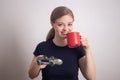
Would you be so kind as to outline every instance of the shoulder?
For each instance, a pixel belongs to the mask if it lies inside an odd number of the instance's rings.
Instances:
[[[35,52],[34,50],[34,55],[37,56],[44,53],[44,51],[48,51],[46,49],[50,48],[49,47],[50,41],[43,41],[39,43],[38,44],[36,47]]]
[[[79,58],[80,58],[84,56],[85,56],[86,53],[84,47],[82,46],[80,46],[76,48],[77,54],[78,52]]]
[[[43,41],[38,44],[37,46],[39,47],[43,47],[44,48],[50,45],[51,44],[51,40],[46,40],[48,41]]]

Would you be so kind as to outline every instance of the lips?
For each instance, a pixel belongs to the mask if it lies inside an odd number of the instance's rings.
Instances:
[[[61,32],[62,35],[67,35],[67,33],[65,33]]]

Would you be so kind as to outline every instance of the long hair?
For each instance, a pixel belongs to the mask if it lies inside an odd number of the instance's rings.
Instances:
[[[60,7],[56,7],[52,12],[50,18],[51,23],[55,23],[56,19],[57,19],[65,15],[69,15],[68,14],[72,16],[72,17],[74,21],[74,16],[72,11],[68,8],[64,6],[58,6]],[[53,39],[55,35],[55,32],[53,28],[51,28],[47,35],[46,40]]]

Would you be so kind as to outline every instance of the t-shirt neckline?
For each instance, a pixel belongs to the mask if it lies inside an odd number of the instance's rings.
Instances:
[[[68,47],[68,45],[63,46],[59,46],[54,43],[52,38],[51,43],[52,41],[52,45],[56,46],[54,47],[63,48]]]

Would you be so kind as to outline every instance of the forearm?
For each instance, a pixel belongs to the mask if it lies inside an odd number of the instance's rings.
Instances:
[[[33,59],[32,63],[29,69],[29,77],[32,79],[38,76],[38,75],[40,71],[40,67],[37,63],[35,59]]]
[[[85,62],[84,69],[85,67],[84,71],[85,70],[87,80],[96,80],[96,71],[94,62],[92,56],[90,48],[85,50],[86,51]]]

